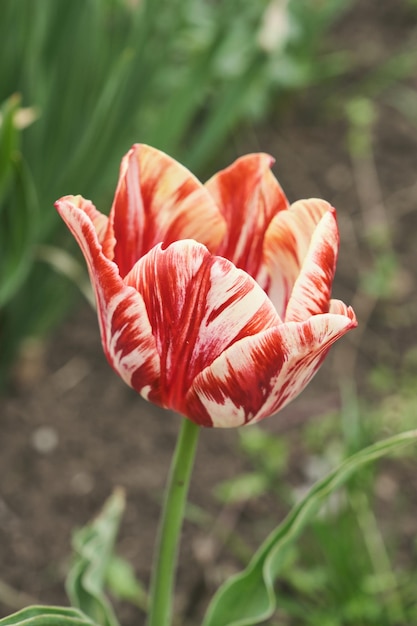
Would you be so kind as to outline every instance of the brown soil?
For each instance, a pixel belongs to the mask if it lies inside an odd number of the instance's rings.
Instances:
[[[180,419],[143,401],[113,374],[102,354],[95,314],[82,304],[43,348],[36,344],[29,346],[16,371],[14,390],[1,400],[0,482],[0,616],[30,601],[67,604],[63,586],[70,550],[71,529],[88,521],[99,509],[115,486],[122,485],[127,493],[127,506],[118,546],[119,552],[129,559],[141,580],[147,581],[163,489]],[[370,368],[381,361],[401,365],[401,353],[415,341],[415,313],[417,306],[415,288],[417,205],[416,161],[417,127],[391,104],[395,89],[391,84],[375,96],[377,118],[372,131],[373,157],[351,158],[348,149],[346,117],[340,103],[352,94],[366,92],[368,75],[383,62],[416,41],[417,15],[405,1],[391,0],[382,3],[376,0],[354,6],[331,36],[336,47],[352,50],[356,70],[325,88],[309,89],[291,107],[251,135],[245,132],[227,156],[230,161],[239,153],[262,149],[277,158],[275,172],[291,200],[311,196],[325,197],[338,208],[342,242],[335,296],[356,304],[363,330],[339,343],[309,389],[287,409],[261,426],[272,433],[286,432],[294,445],[287,477],[295,486],[299,478],[297,425],[325,410],[339,407],[337,390],[341,365],[349,375],[359,371],[363,383]],[[232,531],[236,526],[254,547],[284,514],[287,507],[272,496],[242,507],[221,507],[212,494],[213,486],[249,467],[239,450],[236,431],[203,430],[189,498]],[[206,528],[186,522],[180,556],[177,603],[192,621],[220,581],[238,566],[226,544]],[[392,247],[400,269],[395,273],[395,286],[384,299],[374,298],[356,288],[364,267],[370,267],[375,257],[369,246],[369,221],[375,218],[389,229]],[[140,610],[123,607],[120,611],[124,625],[144,623]],[[415,79],[406,78],[400,82],[416,89]],[[4,582],[25,595],[2,588]]]

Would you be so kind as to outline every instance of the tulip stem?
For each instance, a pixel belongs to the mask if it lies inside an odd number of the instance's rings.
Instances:
[[[172,599],[180,533],[182,524],[200,427],[184,417],[182,422],[173,458],[171,464],[160,523],[153,566],[149,601],[148,626],[170,626],[172,617]]]

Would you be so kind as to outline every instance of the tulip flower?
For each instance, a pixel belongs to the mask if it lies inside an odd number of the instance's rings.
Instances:
[[[331,298],[339,241],[335,210],[322,199],[301,200],[290,205],[270,169],[274,159],[264,153],[244,156],[203,185],[187,169],[163,153],[146,145],[134,145],[122,162],[115,197],[108,217],[81,196],[64,196],[55,205],[85,255],[96,299],[102,342],[107,360],[124,381],[149,401],[179,412],[200,426],[233,427],[257,422],[282,408],[302,391],[320,366],[331,345],[357,324],[353,309]]]

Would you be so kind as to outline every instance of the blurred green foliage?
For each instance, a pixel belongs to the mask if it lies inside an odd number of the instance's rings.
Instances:
[[[75,291],[70,283],[55,274],[56,263],[48,261],[45,246],[70,247],[69,238],[51,206],[62,194],[80,193],[93,199],[100,208],[109,206],[120,158],[135,141],[149,143],[168,152],[201,174],[211,163],[233,129],[246,119],[261,116],[281,92],[299,88],[343,70],[343,59],[338,56],[321,57],[318,52],[323,32],[348,4],[349,0],[274,0],[211,2],[204,0],[54,0],[3,0],[0,24],[0,104],[0,238],[0,370],[3,377],[23,337],[44,333],[67,310]]]
[[[2,258],[0,290],[0,307],[7,302],[24,279],[27,268],[30,262],[29,256],[32,242],[36,239],[37,211],[37,202],[33,187],[27,169],[19,151],[20,141],[20,131],[18,127],[19,104],[20,98],[15,95],[8,98],[0,109],[0,217],[1,221],[0,238],[0,249],[2,253]]]

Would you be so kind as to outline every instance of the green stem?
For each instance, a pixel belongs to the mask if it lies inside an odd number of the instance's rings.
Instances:
[[[172,601],[174,577],[176,567],[179,539],[196,448],[200,427],[187,419],[183,419],[170,469],[165,495],[153,565],[149,604],[148,626],[170,626],[172,617]]]

